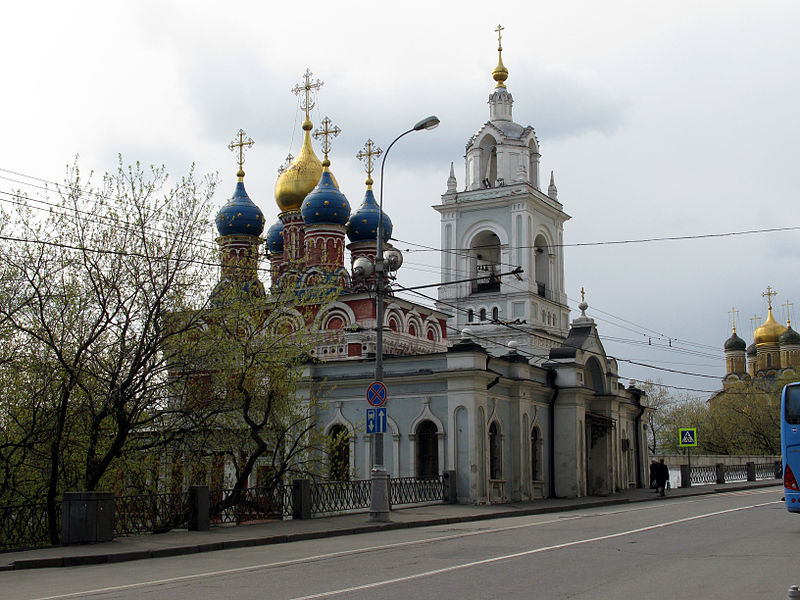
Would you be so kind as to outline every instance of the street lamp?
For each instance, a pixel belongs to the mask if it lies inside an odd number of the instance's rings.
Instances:
[[[397,141],[408,134],[417,131],[434,129],[440,122],[437,116],[430,116],[415,124],[412,128],[399,135],[391,142],[382,158],[380,175],[379,210],[375,266],[376,286],[376,353],[374,378],[376,382],[382,382],[384,377],[383,368],[383,305],[385,264],[384,255],[383,192],[385,162],[390,150]],[[389,522],[389,489],[388,474],[384,465],[383,433],[374,433],[374,458],[371,476],[370,520],[377,522]]]

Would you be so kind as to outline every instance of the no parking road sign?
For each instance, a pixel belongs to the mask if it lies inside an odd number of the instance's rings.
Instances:
[[[366,396],[369,404],[374,407],[382,407],[386,402],[388,398],[388,391],[384,383],[376,380],[375,382],[371,383],[367,389]]]
[[[679,447],[695,447],[698,445],[697,441],[697,437],[696,428],[679,428]]]

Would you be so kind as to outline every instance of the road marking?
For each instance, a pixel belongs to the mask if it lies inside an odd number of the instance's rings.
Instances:
[[[431,543],[472,536],[502,532],[517,529],[557,523],[584,518],[587,515],[577,514],[537,522],[464,532],[427,538],[328,553],[281,561],[215,571],[206,572],[151,581],[135,583],[44,597],[40,597],[32,600],[54,600],[81,597],[91,594],[96,594],[134,589],[144,587],[184,582],[201,578],[243,573],[268,568],[275,568],[345,556],[397,548],[406,546]],[[522,517],[527,515],[518,515]]]
[[[496,533],[586,518],[593,516],[602,516],[663,507],[662,503],[658,502],[648,506],[635,506],[625,505],[627,509],[588,514],[583,512],[541,521],[458,533],[427,538],[328,553],[275,562],[193,574],[156,580],[141,582],[36,598],[31,600],[58,600],[119,591],[184,582],[202,578],[238,574],[269,568],[276,568],[340,557],[415,545],[432,543],[473,536]],[[351,591],[389,584],[393,582],[423,577],[466,567],[472,565],[508,559],[529,554],[626,535],[693,520],[741,510],[760,507],[780,502],[773,501],[754,505],[714,512],[611,535],[532,550],[524,553],[455,566],[443,570],[423,573],[385,582],[297,598],[292,600],[308,600],[329,595],[338,595]],[[502,518],[519,518],[533,515],[520,515]],[[699,501],[687,498],[686,503]],[[724,495],[736,493],[727,491]],[[711,498],[703,495],[702,499]]]
[[[713,512],[626,531],[554,545],[542,547],[520,552],[461,564],[406,576],[389,579],[362,585],[293,598],[290,600],[311,600],[356,592],[451,572],[459,570],[518,558],[548,551],[561,549],[594,542],[607,540],[640,533],[692,521],[733,512],[766,506],[777,503],[773,501],[759,504]]]

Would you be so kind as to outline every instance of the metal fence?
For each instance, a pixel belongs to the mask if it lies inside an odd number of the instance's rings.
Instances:
[[[0,551],[49,546],[52,542],[48,524],[47,503],[38,503],[36,504],[0,506]],[[55,539],[60,540],[62,516],[62,504],[60,500],[53,503],[56,517],[56,524]]]
[[[716,467],[712,464],[707,466],[695,466],[691,467],[690,477],[692,485],[712,484],[716,483]]]
[[[440,476],[432,479],[419,479],[411,477],[399,478],[390,479],[390,502],[392,506],[407,504],[415,504],[427,502],[442,502],[444,498],[444,479]]]
[[[210,521],[212,525],[231,524],[237,524],[280,518],[291,512],[291,500],[289,492],[283,485],[275,489],[269,488],[227,489],[211,491],[210,496]]]
[[[783,476],[782,462],[778,461],[777,462],[757,463],[755,465],[755,471],[756,479],[759,480],[777,478],[782,478]]]
[[[190,512],[189,493],[185,492],[175,493],[148,494],[117,496],[115,502],[114,535],[118,536],[165,532],[175,528],[185,527],[189,521]]]
[[[311,515],[342,512],[370,507],[371,480],[353,480],[351,481],[327,481],[311,482]]]
[[[737,465],[726,465],[724,469],[724,482],[736,482],[747,481],[747,472],[746,465],[742,464]]]

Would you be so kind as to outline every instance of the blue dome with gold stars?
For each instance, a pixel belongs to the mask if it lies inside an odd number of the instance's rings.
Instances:
[[[373,241],[377,239],[377,232],[379,216],[379,206],[375,199],[372,189],[368,188],[365,195],[364,200],[356,212],[351,215],[347,225],[347,235],[351,242],[366,241]],[[383,225],[384,241],[388,241],[391,236],[393,227],[391,220],[385,212],[383,214]]]
[[[240,176],[233,195],[217,214],[216,219],[216,225],[220,235],[245,235],[260,236],[264,229],[264,217],[262,212],[252,201],[247,194],[243,181],[243,171]]]
[[[268,229],[265,238],[267,250],[267,254],[279,254],[283,252],[283,244],[284,246],[283,233],[284,227],[283,223],[279,220]]]
[[[301,212],[306,225],[319,224],[328,224],[345,225],[350,217],[350,205],[346,198],[337,187],[330,171],[326,168],[323,172],[317,187],[307,195],[302,205]]]

